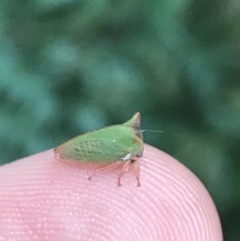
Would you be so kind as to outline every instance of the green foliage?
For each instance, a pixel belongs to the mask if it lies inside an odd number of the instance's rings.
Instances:
[[[105,0],[82,1],[70,0],[51,0],[21,1],[6,0],[1,2],[0,15],[0,71],[1,75],[0,84],[0,164],[53,147],[68,139],[86,131],[117,123],[122,123],[138,111],[142,112],[142,128],[164,130],[163,134],[150,133],[145,135],[146,142],[153,145],[177,158],[192,170],[203,182],[210,192],[220,212],[227,240],[236,240],[240,236],[238,228],[240,217],[235,214],[240,203],[240,160],[240,81],[239,20],[240,6],[237,1],[226,2],[219,0],[187,1],[123,0],[119,1]]]

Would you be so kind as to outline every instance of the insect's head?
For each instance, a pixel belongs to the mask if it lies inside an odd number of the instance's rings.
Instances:
[[[134,129],[135,135],[141,139],[143,142],[143,135],[142,133],[146,131],[153,132],[162,132],[164,131],[152,130],[141,130],[141,116],[139,112],[137,112],[130,120],[124,123],[124,125],[130,126]]]
[[[139,152],[136,154],[136,157],[142,157],[143,155],[143,151]]]
[[[141,139],[143,142],[143,136],[141,130],[134,129],[135,131],[135,135]]]

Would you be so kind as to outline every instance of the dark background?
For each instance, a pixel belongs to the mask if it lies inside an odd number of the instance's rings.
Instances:
[[[0,15],[0,164],[4,163],[51,148],[81,133],[98,128],[127,121],[135,112],[140,111],[142,115],[142,129],[164,130],[164,133],[145,133],[145,142],[157,147],[178,159],[194,172],[202,181],[209,191],[219,211],[226,241],[240,241],[240,59],[240,1],[206,0],[170,0],[166,1],[146,0],[39,0],[26,1],[1,0]]]

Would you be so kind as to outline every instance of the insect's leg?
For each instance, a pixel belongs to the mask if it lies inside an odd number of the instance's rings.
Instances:
[[[107,171],[110,171],[116,168],[121,164],[122,164],[122,161],[118,161],[114,162],[108,165],[98,169],[90,176],[88,177],[88,181],[89,179],[91,182],[92,177],[99,174],[99,173]]]
[[[131,159],[131,164],[132,164],[134,169],[133,170],[135,174],[137,181],[138,182],[137,187],[141,187],[140,180],[140,166],[138,160]]]
[[[130,164],[131,164],[131,160],[130,159],[126,161],[123,166],[120,173],[119,172],[118,179],[118,187],[121,186],[122,186],[121,181],[120,181],[122,176],[126,173],[129,168]]]

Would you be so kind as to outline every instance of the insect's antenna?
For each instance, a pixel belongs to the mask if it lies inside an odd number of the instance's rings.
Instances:
[[[144,130],[140,130],[141,134],[142,133],[146,131],[149,132],[154,132],[161,133],[165,132],[163,130],[159,131],[160,130],[150,130],[146,129]]]

